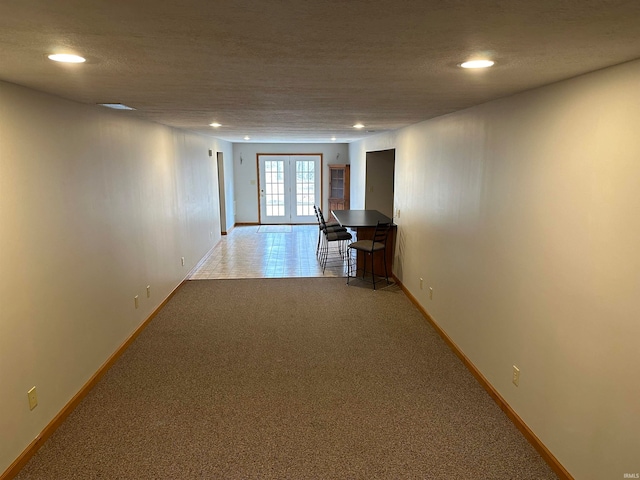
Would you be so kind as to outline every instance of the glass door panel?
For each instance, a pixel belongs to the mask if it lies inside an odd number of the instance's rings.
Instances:
[[[265,162],[265,185],[266,215],[270,217],[285,217],[285,197],[284,174],[284,162],[281,160],[269,160]]]
[[[288,217],[286,197],[286,180],[285,171],[288,161],[288,157],[276,156],[259,156],[259,162],[260,184],[259,194],[260,212],[261,223],[273,224],[284,223],[288,223]]]
[[[292,223],[313,223],[315,220],[315,214],[312,206],[320,204],[319,194],[320,190],[317,172],[319,171],[320,156],[309,156],[307,157],[293,157],[292,162],[295,172],[295,209],[292,218]]]

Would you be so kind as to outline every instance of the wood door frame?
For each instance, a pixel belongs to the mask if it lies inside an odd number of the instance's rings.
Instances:
[[[322,206],[323,202],[324,180],[324,158],[323,153],[256,153],[257,189],[257,200],[258,220],[258,224],[262,226],[262,216],[260,200],[260,188],[261,184],[260,171],[260,156],[286,156],[290,157],[295,156],[320,156],[320,201],[317,205]]]

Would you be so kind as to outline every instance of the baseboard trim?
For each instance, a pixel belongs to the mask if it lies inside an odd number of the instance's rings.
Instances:
[[[234,227],[239,226],[257,226],[262,225],[258,222],[243,222],[239,223],[235,223]]]
[[[184,279],[149,316],[106,361],[43,430],[27,447],[22,453],[8,468],[0,477],[0,480],[10,480],[14,478],[38,450],[72,412],[113,365],[129,346],[140,334],[152,320],[167,303],[188,280]]]
[[[561,480],[575,480],[545,445],[511,407],[505,400],[449,336],[437,323],[433,318],[414,296],[413,296],[399,279],[393,275],[394,279],[409,299],[418,309],[429,323],[466,367],[511,421],[520,431],[528,441],[536,450]]]

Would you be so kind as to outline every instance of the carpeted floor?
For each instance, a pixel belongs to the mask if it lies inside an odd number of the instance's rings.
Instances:
[[[346,286],[343,279],[324,278],[294,279],[193,280],[182,287],[81,404],[19,474],[18,479],[534,479],[557,478],[548,467],[397,287],[372,292],[369,286]]]

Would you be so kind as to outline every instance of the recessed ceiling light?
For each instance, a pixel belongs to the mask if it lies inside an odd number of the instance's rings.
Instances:
[[[494,65],[494,62],[490,60],[482,59],[478,59],[480,60],[475,60],[464,62],[459,65],[463,68],[471,69],[486,68],[490,67]]]
[[[336,137],[334,135],[331,139],[332,141],[336,141]]]
[[[120,110],[135,110],[135,108],[130,107],[126,105],[118,103],[101,103],[103,104],[98,104],[98,105],[113,109]]]
[[[358,124],[353,125],[353,128],[360,129],[364,128],[364,125],[360,123],[356,123]]]
[[[216,122],[214,122],[209,125],[212,127],[217,128],[221,126],[221,124]]]
[[[250,141],[250,137],[248,135],[244,137],[244,140],[248,141],[249,139]]]
[[[82,63],[86,61],[86,59],[80,56],[71,54],[52,54],[47,57],[53,61],[65,63]]]

